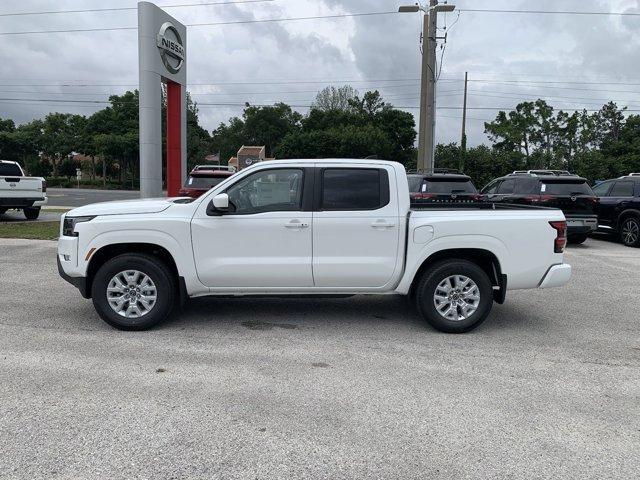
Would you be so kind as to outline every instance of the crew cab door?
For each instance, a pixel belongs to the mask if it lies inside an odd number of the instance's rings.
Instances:
[[[384,166],[354,165],[344,166],[327,164],[317,166],[316,171],[313,223],[313,274],[316,287],[347,288],[382,287],[392,280],[396,269],[399,252],[400,230],[399,206],[396,188],[390,189],[390,182],[396,186],[395,171],[390,167]]]
[[[313,168],[279,167],[275,168],[263,168],[241,178],[219,193],[227,193],[229,197],[230,211],[214,216],[205,208],[212,200],[207,198],[198,210],[192,221],[192,238],[195,263],[198,276],[201,282],[210,288],[243,287],[267,290],[282,287],[313,287],[311,263],[312,251],[312,214]]]

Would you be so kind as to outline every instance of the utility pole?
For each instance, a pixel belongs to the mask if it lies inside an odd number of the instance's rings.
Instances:
[[[461,152],[459,169],[461,173],[464,171],[464,167],[466,154],[466,146],[467,142],[466,131],[466,124],[467,102],[467,96],[468,76],[468,72],[465,72],[464,91],[463,107],[462,122],[461,147]]]
[[[427,132],[431,131],[427,126],[427,120],[429,81],[430,75],[427,48],[428,50],[428,36],[430,20],[430,16],[426,13],[423,17],[422,44],[421,85],[420,102],[418,140],[418,147],[417,168],[419,172],[427,169],[428,159],[427,152],[431,152],[427,148]]]
[[[425,8],[418,4],[399,7],[399,12],[424,12],[423,24],[422,49],[421,90],[417,169],[432,173],[434,169],[436,110],[436,58],[437,36],[437,13],[442,12],[450,12],[455,9],[455,5],[439,4],[439,0],[429,0],[429,7]]]
[[[434,173],[435,157],[435,138],[436,116],[436,71],[437,25],[437,12],[438,0],[430,0],[429,28],[427,38],[427,50],[426,52],[428,65],[427,112],[427,122],[425,134],[426,140],[426,160],[425,170],[429,173]]]

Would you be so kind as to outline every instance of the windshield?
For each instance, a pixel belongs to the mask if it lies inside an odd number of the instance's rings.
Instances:
[[[21,177],[22,173],[18,165],[11,163],[0,163],[0,176]]]
[[[592,190],[589,186],[586,181],[581,181],[577,182],[541,182],[541,194],[552,195],[586,195],[593,196],[594,194]]]
[[[478,193],[471,181],[467,180],[459,181],[450,181],[452,180],[438,181],[428,180],[426,183],[426,188],[425,192],[440,194],[450,194],[454,193],[459,194],[469,193],[468,194]]]
[[[209,189],[219,184],[228,177],[202,177],[190,176],[186,184],[187,189],[188,188],[205,189]]]

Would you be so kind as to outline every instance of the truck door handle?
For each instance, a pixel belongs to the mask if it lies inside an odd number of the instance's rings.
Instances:
[[[297,229],[306,228],[310,227],[308,223],[304,223],[299,220],[295,219],[297,220],[292,220],[288,223],[284,224],[285,228],[295,228]]]
[[[395,227],[395,224],[391,223],[387,223],[386,221],[382,220],[378,220],[376,221],[371,223],[371,227],[374,228],[380,228],[384,229],[391,228]]]

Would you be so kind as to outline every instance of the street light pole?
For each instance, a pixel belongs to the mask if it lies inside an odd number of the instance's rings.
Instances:
[[[430,0],[429,8],[425,8],[418,4],[399,7],[399,12],[424,12],[423,21],[422,51],[421,86],[418,149],[417,168],[430,173],[434,172],[436,109],[436,80],[437,16],[438,12],[450,12],[455,9],[455,5],[439,4],[439,0]]]

